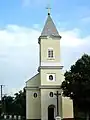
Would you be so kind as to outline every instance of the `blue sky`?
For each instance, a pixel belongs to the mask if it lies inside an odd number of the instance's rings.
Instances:
[[[56,0],[58,1],[52,0],[44,0],[46,1],[38,0],[32,0],[34,1],[28,0],[11,0],[7,1],[5,0],[1,0],[0,3],[0,26],[2,27],[8,24],[14,24],[21,25],[29,27],[29,26],[32,27],[34,23],[35,24],[39,24],[42,25],[45,19],[46,13],[47,15],[47,10],[45,9],[49,2],[52,9],[52,15],[56,22],[57,24],[58,22],[58,21],[64,24],[61,24],[61,27],[64,27],[66,29],[72,29],[74,27],[78,27],[82,28],[85,32],[87,34],[85,30],[85,29],[89,29],[90,25],[89,27],[85,22],[83,27],[83,23],[82,19],[90,17],[90,1],[88,0],[73,0],[75,1],[69,0],[70,1],[64,0]]]
[[[53,18],[57,24],[60,22],[60,27],[66,29],[74,29],[72,28],[78,27],[82,29],[85,35],[89,34],[88,30],[89,32],[90,25],[86,23],[84,23],[85,21],[82,19],[86,19],[86,22],[89,22],[88,19],[90,19],[90,1],[88,0],[73,0],[75,1],[69,0],[70,1],[64,0],[56,0],[58,1],[52,0],[44,0],[46,1],[38,0],[32,0],[34,1],[28,0],[11,0],[7,1],[5,0],[1,0],[0,3],[0,26],[3,27],[7,25],[8,24],[16,24],[22,26],[32,27],[35,24],[39,24],[41,28],[43,27],[43,23],[45,19],[47,12],[47,10],[45,9],[49,2],[52,9],[52,14]]]
[[[90,47],[89,49],[90,43],[90,1],[88,0],[8,0],[0,0],[0,73],[1,71],[0,78],[0,84],[5,84],[4,91],[2,91],[6,94],[11,94],[19,90],[23,87],[25,86],[25,81],[26,81],[37,72],[38,65],[39,61],[38,60],[39,56],[38,51],[38,38],[42,29],[43,29],[44,24],[47,17],[47,12],[46,8],[49,3],[51,7],[51,15],[58,29],[58,30],[62,36],[61,46],[62,54],[62,65],[63,63],[65,67],[65,70],[69,68],[83,53],[90,53]]]

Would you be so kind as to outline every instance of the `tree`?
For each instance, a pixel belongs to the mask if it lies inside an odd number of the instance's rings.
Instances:
[[[19,93],[15,93],[15,95],[14,104],[17,109],[18,109],[17,114],[24,116],[26,116],[26,93],[25,88],[23,91],[19,91]],[[17,106],[18,107],[16,107],[16,106]]]
[[[26,115],[26,95],[25,88],[23,91],[19,91],[17,94],[16,92],[14,97],[10,96],[4,96],[2,99],[2,112],[6,114],[15,115],[20,115],[25,117]]]
[[[72,65],[69,71],[66,71],[65,75],[64,73],[65,79],[65,81],[63,81],[61,87],[63,91],[63,95],[69,97],[73,100],[75,106],[76,104],[77,106],[77,108],[82,111],[88,114],[86,115],[89,116],[90,108],[87,106],[90,106],[90,56],[86,54],[84,54],[81,58],[76,61],[75,65]]]
[[[12,113],[13,108],[12,103],[14,101],[13,97],[9,96],[4,96],[2,99],[2,110],[4,113],[8,113],[8,114]]]

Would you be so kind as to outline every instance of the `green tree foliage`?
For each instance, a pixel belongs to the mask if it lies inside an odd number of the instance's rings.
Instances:
[[[90,112],[90,107],[89,109],[90,103],[90,56],[86,54],[84,54],[81,58],[76,61],[75,65],[72,65],[69,71],[66,71],[65,75],[64,73],[65,79],[65,81],[63,81],[61,87],[63,91],[63,95],[71,98],[78,107],[81,110],[86,112]]]
[[[9,113],[8,114],[12,112],[13,108],[12,107],[13,97],[9,96],[4,96],[2,99],[2,109],[5,113]]]
[[[15,108],[16,106],[15,111],[17,107],[17,110],[18,108],[17,114],[24,116],[25,116],[26,112],[26,94],[25,89],[23,92],[21,91],[18,92],[20,93],[16,93],[15,95],[14,104],[16,105]]]
[[[14,115],[12,114],[24,116],[26,115],[26,94],[25,90],[22,91],[17,92],[19,93],[15,93],[15,97],[9,96],[4,96],[2,99],[2,112],[7,113],[5,114],[10,114]]]

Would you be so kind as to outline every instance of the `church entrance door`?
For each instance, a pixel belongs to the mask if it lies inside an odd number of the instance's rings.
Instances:
[[[55,107],[54,105],[50,105],[48,108],[48,120],[55,120],[54,117],[54,113],[55,109],[54,111]]]

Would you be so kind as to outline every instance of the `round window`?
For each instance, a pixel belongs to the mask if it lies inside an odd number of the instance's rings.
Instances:
[[[53,80],[53,75],[49,75],[49,80]]]
[[[50,94],[50,97],[53,97],[53,92],[50,92],[49,96]]]
[[[37,97],[37,93],[34,93],[34,97],[36,98]]]

